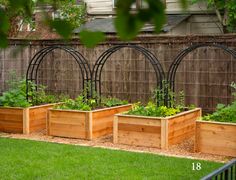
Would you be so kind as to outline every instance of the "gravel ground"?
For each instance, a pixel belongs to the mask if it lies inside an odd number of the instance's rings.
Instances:
[[[117,144],[113,144],[112,141],[112,135],[102,137],[92,141],[78,139],[66,138],[56,137],[50,136],[46,136],[44,132],[39,132],[41,133],[36,133],[28,135],[18,134],[0,133],[0,137],[5,137],[17,139],[27,139],[32,140],[49,142],[66,144],[79,145],[84,146],[97,147],[109,149],[123,150],[127,151],[145,153],[149,153],[163,155],[168,156],[181,157],[195,159],[207,160],[219,162],[227,162],[233,158],[230,157],[214,155],[199,153],[194,153],[193,150],[194,146],[194,142],[193,139],[187,140],[180,144],[172,146],[167,150],[162,150],[155,148],[142,147],[126,145]]]

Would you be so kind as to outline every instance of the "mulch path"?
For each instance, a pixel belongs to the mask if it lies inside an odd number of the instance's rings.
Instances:
[[[1,133],[0,132],[0,137],[4,137],[18,139],[24,139],[40,141],[67,144],[85,146],[93,147],[97,147],[109,149],[120,150],[135,152],[145,153],[149,153],[168,156],[177,157],[188,158],[193,159],[206,160],[218,162],[227,162],[233,158],[231,157],[222,156],[200,153],[194,153],[193,151],[194,147],[194,143],[193,139],[187,140],[180,144],[171,146],[168,150],[161,150],[156,148],[152,148],[135,146],[116,144],[112,144],[112,135],[107,136],[91,141],[79,139],[67,138],[56,137],[50,136],[46,136],[44,131],[39,133],[36,133],[28,135],[19,134]]]

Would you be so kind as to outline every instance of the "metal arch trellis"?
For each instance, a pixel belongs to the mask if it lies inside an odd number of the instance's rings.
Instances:
[[[56,49],[61,49],[65,51],[71,55],[75,60],[79,66],[79,67],[81,71],[82,81],[82,85],[83,89],[87,86],[89,81],[91,81],[91,70],[89,65],[87,61],[81,53],[70,47],[56,46],[52,46],[44,48],[37,52],[31,60],[29,65],[27,69],[26,78],[26,96],[28,101],[29,99],[29,84],[30,82],[34,82],[36,85],[36,89],[37,91],[38,79],[38,73],[39,67],[42,62],[43,61],[45,56],[51,52]],[[91,94],[87,94],[88,98]]]
[[[99,94],[97,95],[101,96],[101,75],[104,65],[110,56],[117,51],[123,48],[131,48],[136,50],[142,53],[152,65],[154,69],[157,81],[157,87],[159,86],[161,90],[162,86],[162,83],[165,77],[164,71],[159,61],[153,53],[152,53],[148,50],[142,47],[135,45],[131,45],[127,44],[129,45],[118,45],[109,49],[102,53],[102,54],[97,60],[93,68],[92,74],[92,78],[94,81],[95,87],[95,91]]]
[[[224,45],[212,43],[213,44],[204,43],[202,44],[196,44],[189,47],[181,51],[175,58],[170,67],[168,71],[167,77],[167,81],[169,84],[170,88],[172,91],[173,93],[175,90],[175,79],[177,70],[180,64],[184,58],[186,56],[191,52],[196,49],[203,47],[214,47],[219,48],[223,50],[231,55],[236,59],[236,51]],[[168,91],[167,93],[167,97],[166,101],[168,106],[169,106],[169,102]]]

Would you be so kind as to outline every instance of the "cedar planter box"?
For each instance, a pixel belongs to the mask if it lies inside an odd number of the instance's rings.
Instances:
[[[171,145],[177,144],[181,142],[194,136],[196,120],[201,116],[201,108],[195,108],[195,109],[183,112],[176,115],[163,118],[157,117],[152,117],[129,115],[117,114],[114,119],[113,142],[115,143],[131,145],[151,147],[166,149]]]
[[[131,109],[132,105],[131,104],[127,105],[117,106],[113,107],[89,111],[69,110],[64,110],[50,109],[49,111],[48,124],[47,122],[48,128],[48,135],[61,137],[78,138],[91,140],[105,135],[112,134],[113,127],[113,123],[114,115]]]
[[[208,153],[211,154],[229,156],[236,157],[236,124],[232,123],[221,122],[203,121],[197,121],[196,124],[196,128],[195,147],[195,151],[198,152]]]
[[[0,132],[17,133],[22,133],[27,134],[35,132],[38,132],[46,129],[47,110],[55,105],[55,103],[53,104],[49,104],[30,107],[26,108],[6,107],[0,107]]]

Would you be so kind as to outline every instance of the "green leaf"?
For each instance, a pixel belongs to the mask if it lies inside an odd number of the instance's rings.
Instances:
[[[188,1],[186,0],[179,0],[181,5],[182,9],[186,10],[188,6]],[[194,2],[195,0],[192,1]],[[190,3],[191,3],[191,2],[190,1]]]
[[[144,22],[141,21],[135,16],[127,14],[118,14],[116,19],[115,20],[115,25],[117,32],[119,36],[122,40],[130,40],[134,38],[139,32],[142,27],[143,27],[144,23]]]
[[[165,8],[163,2],[159,0],[146,0],[148,7],[147,9],[137,9],[135,13],[131,12],[131,7],[134,2],[137,2],[134,0],[127,0],[129,1],[118,0],[117,4],[115,24],[116,29],[119,37],[123,40],[130,40],[136,37],[140,31],[143,26],[147,23],[153,22],[155,26],[155,31],[158,32],[160,31],[165,22]]]
[[[8,42],[7,35],[0,32],[0,48],[6,48],[8,46]]]
[[[8,44],[7,34],[10,27],[9,18],[7,16],[5,11],[3,11],[5,10],[0,8],[0,46],[1,48],[5,48],[9,45]]]
[[[69,39],[71,36],[73,31],[73,27],[71,23],[68,21],[60,19],[55,19],[57,20],[51,21],[53,20],[49,21],[50,27],[55,29],[57,33],[65,39]]]
[[[27,16],[31,16],[33,13],[33,6],[34,2],[31,0],[9,0],[10,6],[11,8],[17,10],[15,11],[21,10],[25,11],[24,12]]]
[[[0,7],[0,32],[5,33],[7,33],[10,27],[9,18],[7,16],[6,12],[2,9]]]
[[[100,32],[95,32],[89,31],[83,30],[85,31],[81,31],[79,35],[80,37],[81,42],[87,47],[89,48],[93,48],[94,47],[99,43],[105,40],[105,36],[104,33]]]

